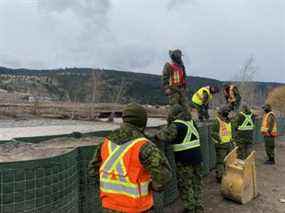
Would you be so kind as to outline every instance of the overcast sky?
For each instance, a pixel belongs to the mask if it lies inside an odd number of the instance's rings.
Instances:
[[[182,48],[188,75],[192,75],[216,78],[223,80],[230,80],[238,73],[241,66],[251,54],[255,56],[255,64],[258,68],[256,80],[285,82],[285,0],[0,0],[0,66],[34,68],[85,67],[93,67],[108,68],[150,73],[160,74],[163,65],[168,58],[168,50],[172,48]]]

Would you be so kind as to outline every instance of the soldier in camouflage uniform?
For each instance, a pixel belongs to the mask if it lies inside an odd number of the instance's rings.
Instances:
[[[236,115],[236,116],[233,122],[233,127],[236,132],[235,137],[234,135],[234,140],[239,148],[238,149],[238,157],[243,160],[247,158],[250,153],[251,153],[253,144],[253,139],[254,125],[255,117],[254,115],[248,107],[247,105],[243,105],[240,113]]]
[[[176,50],[171,50],[170,49],[169,54],[171,61],[172,62],[167,62],[164,66],[162,74],[162,86],[165,93],[168,96],[169,100],[169,104],[172,105],[179,104],[187,108],[188,108],[188,102],[186,96],[186,73],[184,64],[182,58],[182,51],[178,49],[174,49]]]
[[[234,148],[234,145],[232,141],[232,129],[231,122],[228,116],[230,111],[230,109],[229,108],[224,106],[218,112],[216,119],[213,123],[211,129],[211,138],[214,143],[215,143],[216,153],[216,178],[218,183],[220,183],[222,179],[222,177],[224,173],[224,159],[229,152]]]
[[[172,146],[175,154],[176,168],[177,177],[178,183],[178,187],[183,204],[184,202],[185,213],[200,213],[204,211],[202,200],[202,157],[200,145],[200,139],[196,124],[191,118],[191,114],[185,108],[180,105],[175,105],[171,107],[168,120],[169,122],[168,126],[162,129],[155,137],[157,142],[167,143]]]
[[[264,137],[266,154],[267,154],[268,158],[269,159],[265,161],[265,164],[271,165],[275,164],[275,137],[277,137],[277,121],[275,115],[272,111],[271,105],[267,104],[263,107],[264,112],[261,129],[261,132]]]
[[[206,86],[201,88],[194,93],[192,97],[192,103],[193,105],[196,109],[198,113],[198,117],[201,122],[205,119],[208,120],[209,118],[209,114],[208,112],[209,108],[209,104],[212,99],[213,99],[213,95],[219,92],[219,88],[215,86]]]
[[[224,86],[223,93],[224,91],[224,96],[228,105],[231,110],[236,111],[236,110],[238,111],[240,106],[241,100],[241,98],[240,93],[238,89],[235,85],[231,84],[232,85],[226,84]]]
[[[149,173],[151,178],[151,182],[149,190],[160,191],[164,188],[171,179],[172,175],[171,168],[167,159],[166,158],[157,147],[156,145],[149,141],[142,146],[139,151],[139,160],[144,169]],[[117,145],[123,145],[128,142],[132,141],[138,138],[145,138],[144,131],[147,121],[147,115],[146,111],[142,106],[135,104],[130,104],[126,106],[123,112],[123,123],[120,128],[112,132],[107,138],[107,139],[111,141]],[[89,164],[89,174],[99,180],[99,169],[102,162],[101,150],[102,144],[96,148],[92,161]],[[104,212],[110,212],[114,213],[121,212],[113,209],[104,209]],[[145,212],[151,212],[149,210]]]

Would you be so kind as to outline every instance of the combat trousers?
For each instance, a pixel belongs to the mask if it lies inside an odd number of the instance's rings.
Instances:
[[[230,111],[239,112],[240,104],[240,102],[230,102],[232,103],[228,103],[228,107],[232,110]]]
[[[189,103],[188,102],[186,90],[183,88],[174,88],[176,89],[171,89],[171,94],[168,95],[169,101],[169,105],[171,105],[172,106],[177,104],[187,108],[189,107]]]
[[[225,169],[224,160],[226,156],[229,152],[233,150],[234,146],[235,145],[231,142],[223,144],[215,144],[216,146],[216,176],[217,180],[221,180],[222,177],[224,173]]]
[[[209,118],[208,107],[204,105],[200,105],[193,103],[193,104],[196,109],[198,113],[198,117],[200,121],[203,121],[204,119],[208,120]]]
[[[275,160],[275,138],[273,137],[268,136],[264,136],[265,146],[266,153],[268,157],[269,160]]]
[[[190,212],[196,213],[200,213],[204,212],[204,209],[202,199],[202,165],[200,164],[196,165],[192,165],[184,164],[177,162],[176,167],[177,165],[176,173],[177,171],[177,177],[179,193],[184,205],[184,208]]]
[[[247,141],[243,140],[237,140],[236,142],[238,147],[238,151],[237,149],[238,154],[238,158],[244,160],[249,156],[253,149],[253,147],[252,142]]]

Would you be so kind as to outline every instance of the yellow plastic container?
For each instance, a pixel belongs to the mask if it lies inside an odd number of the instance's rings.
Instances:
[[[239,203],[244,204],[254,199],[257,195],[256,172],[255,162],[256,154],[254,150],[245,160],[241,160],[237,158],[237,151],[238,147],[237,147],[227,155],[225,159],[225,173],[222,180],[221,188],[221,192],[224,197],[230,199]]]

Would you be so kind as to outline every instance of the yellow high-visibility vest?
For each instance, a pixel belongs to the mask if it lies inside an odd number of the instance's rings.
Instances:
[[[200,138],[198,130],[196,129],[194,125],[193,120],[189,121],[177,120],[173,121],[176,123],[181,123],[187,126],[187,133],[182,143],[173,145],[173,150],[176,152],[183,151],[195,148],[200,146]]]
[[[208,86],[204,87],[203,87],[198,90],[192,97],[192,102],[196,104],[201,106],[201,105],[205,104],[203,102],[203,93],[206,92],[207,92],[208,96],[208,100],[207,103],[212,100],[213,96],[210,92],[210,87]]]
[[[222,120],[218,117],[217,118],[218,122],[219,120],[219,132],[220,140],[221,144],[225,144],[226,143],[231,142],[232,138],[232,129],[231,122],[228,123]]]

